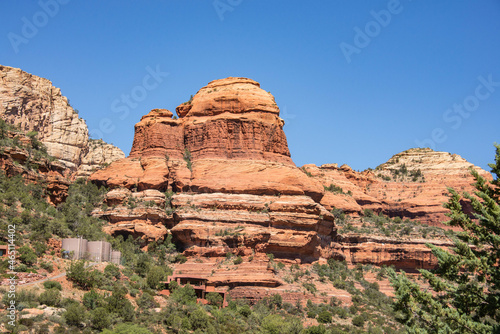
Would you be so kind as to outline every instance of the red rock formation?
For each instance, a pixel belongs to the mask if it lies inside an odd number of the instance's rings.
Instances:
[[[340,237],[334,245],[337,254],[342,254],[348,264],[372,264],[378,266],[384,265],[388,266],[392,265],[399,269],[411,270],[423,268],[426,269],[432,269],[437,267],[437,258],[432,254],[431,249],[426,246],[426,243],[430,243],[440,247],[447,248],[452,246],[452,242],[433,240],[418,239],[410,240],[398,240],[393,238],[389,238],[370,236],[349,236],[347,237]]]
[[[458,155],[444,152],[436,152],[430,149],[411,149],[394,156],[386,163],[379,166],[373,171],[356,172],[344,165],[340,169],[334,165],[324,165],[320,167],[313,165],[307,165],[303,167],[326,187],[332,184],[342,189],[343,194],[336,192],[327,192],[320,202],[328,209],[337,208],[353,214],[361,214],[364,209],[369,209],[386,214],[393,217],[398,216],[417,220],[423,223],[445,227],[442,223],[448,219],[444,214],[448,211],[441,205],[448,200],[447,186],[460,191],[473,192],[475,188],[471,185],[474,181],[468,169],[474,167],[483,177],[492,180],[491,174],[469,163]]]
[[[114,162],[107,168],[93,174],[90,179],[114,189],[108,196],[108,205],[119,205],[104,212],[97,210],[95,214],[109,220],[110,226],[106,229],[111,233],[143,233],[144,239],[155,239],[161,234],[160,225],[167,226],[176,239],[184,244],[187,253],[222,254],[233,248],[240,248],[243,253],[253,248],[260,252],[272,252],[283,257],[295,257],[310,261],[323,256],[335,232],[332,215],[317,203],[323,195],[322,186],[299,169],[292,162],[283,130],[283,120],[279,118],[279,110],[272,95],[262,90],[257,82],[243,78],[228,78],[211,82],[194,96],[192,100],[176,108],[180,119],[173,119],[170,110],[154,109],[136,124],[133,146],[129,157]],[[144,208],[144,200],[135,208],[123,208],[125,199],[152,189],[160,191],[172,190],[182,194],[174,194],[169,204],[170,214],[152,214],[153,208]],[[139,232],[138,227],[145,224],[150,228]],[[126,195],[127,189],[133,192]]]
[[[209,83],[190,100],[177,108],[178,120],[166,109],[154,109],[136,124],[134,141],[130,156],[114,162],[107,168],[93,174],[90,179],[111,188],[106,198],[107,210],[97,210],[95,214],[108,220],[110,224],[104,228],[110,233],[141,236],[146,240],[155,240],[169,233],[185,247],[185,255],[224,256],[228,251],[246,256],[255,250],[258,254],[272,253],[281,258],[307,262],[330,257],[343,258],[352,263],[396,264],[400,267],[432,267],[436,263],[423,243],[385,239],[342,239],[337,237],[330,209],[339,208],[351,214],[361,214],[364,208],[391,215],[414,218],[430,224],[438,224],[445,219],[442,204],[446,199],[446,185],[469,191],[471,180],[466,169],[473,166],[457,156],[425,149],[413,149],[397,155],[374,171],[356,172],[346,165],[303,166],[307,174],[295,166],[291,160],[278,109],[272,96],[259,88],[258,82],[242,78],[227,78]],[[492,177],[481,170],[482,175]],[[323,189],[332,185],[330,191]]]
[[[203,88],[190,101],[176,108],[180,119],[172,119],[172,113],[164,109],[155,109],[145,116],[136,125],[133,147],[129,157],[163,156],[167,155],[171,158],[182,158],[185,150],[189,151],[194,159],[235,159],[258,160],[280,162],[293,166],[283,129],[284,121],[279,118],[279,110],[272,95],[262,90],[257,82],[244,78],[228,78],[213,81]]]

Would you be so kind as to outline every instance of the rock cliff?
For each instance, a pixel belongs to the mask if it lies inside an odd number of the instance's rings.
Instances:
[[[0,65],[0,115],[6,122],[18,126],[23,132],[38,131],[38,139],[46,145],[48,154],[56,158],[73,172],[77,171],[78,176],[88,176],[93,169],[99,168],[101,164],[106,164],[125,156],[121,150],[111,145],[95,141],[89,139],[88,130],[85,122],[70,105],[68,99],[62,95],[60,89],[53,86],[49,80],[27,73],[19,69]]]
[[[306,164],[303,168],[310,174],[312,178],[321,182],[327,191],[320,202],[329,210],[336,208],[341,209],[348,213],[358,215],[366,208],[393,217],[397,216],[417,220],[423,223],[445,227],[442,223],[447,220],[442,204],[447,201],[447,186],[462,191],[473,192],[473,179],[469,171],[470,167],[477,170],[479,174],[488,179],[492,178],[491,174],[468,162],[458,155],[445,152],[436,152],[427,148],[418,148],[405,151],[395,155],[387,162],[379,166],[374,170],[369,170],[362,172],[356,172],[346,165],[339,167],[333,164],[318,166]]]
[[[65,175],[66,168],[61,162],[56,161],[41,150],[33,148],[32,139],[21,132],[5,128],[5,124],[0,124],[1,128],[0,135],[0,172],[9,178],[20,175],[28,183],[44,183],[47,187],[47,201],[53,205],[58,205],[66,199],[70,181]]]
[[[292,162],[283,130],[284,121],[279,118],[279,110],[272,95],[262,90],[257,82],[244,78],[227,78],[209,83],[190,100],[177,108],[178,120],[166,109],[154,109],[136,124],[133,146],[129,157],[114,162],[108,168],[96,172],[90,177],[94,182],[106,185],[112,189],[106,198],[108,210],[96,211],[96,215],[107,218],[111,224],[107,228],[111,233],[141,235],[146,239],[154,239],[167,233],[167,227],[175,238],[185,246],[187,254],[223,255],[231,249],[237,252],[271,252],[280,256],[311,260],[327,255],[335,230],[332,214],[318,203],[324,192],[320,183],[310,178]]]
[[[298,169],[291,159],[278,109],[272,95],[262,90],[257,82],[244,78],[227,78],[214,81],[201,89],[189,100],[176,108],[177,116],[165,109],[153,109],[136,124],[133,145],[129,157],[117,160],[108,167],[91,175],[91,181],[110,187],[103,208],[94,210],[95,215],[106,219],[109,223],[105,228],[111,234],[144,238],[144,243],[162,238],[169,233],[184,247],[186,255],[216,257],[231,253],[247,256],[253,253],[271,253],[280,258],[308,262],[323,258],[345,259],[350,263],[394,264],[401,268],[435,267],[435,260],[425,246],[425,241],[338,236],[331,209],[336,208],[354,215],[361,215],[365,209],[437,225],[446,220],[444,207],[448,186],[461,190],[472,190],[468,168],[474,168],[487,178],[491,178],[490,174],[472,165],[457,155],[425,149],[412,149],[398,154],[374,170],[356,172],[346,165],[329,164],[321,166],[307,165]]]

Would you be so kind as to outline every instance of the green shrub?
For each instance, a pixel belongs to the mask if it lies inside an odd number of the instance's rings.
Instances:
[[[76,302],[71,304],[66,308],[66,312],[63,313],[63,317],[68,325],[80,327],[84,324],[87,318],[87,314],[84,306]]]
[[[137,289],[134,288],[130,289],[129,293],[132,297],[136,297],[139,293],[140,291]]]
[[[37,261],[37,257],[34,251],[28,245],[24,245],[18,249],[19,259],[22,263],[31,266]]]
[[[281,317],[280,315],[276,314],[271,314],[267,316],[262,320],[261,327],[264,333],[275,333],[277,334],[286,333],[286,329],[287,325],[286,320]]]
[[[242,263],[243,261],[242,257],[240,256],[239,256],[233,260],[233,263],[236,265],[238,265]]]
[[[210,305],[213,305],[217,307],[221,307],[223,302],[223,298],[219,293],[215,292],[210,292],[206,294],[206,299]]]
[[[103,307],[99,307],[90,312],[90,317],[91,327],[94,329],[98,330],[102,330],[107,328],[111,325],[111,321],[109,313],[107,309]]]
[[[302,284],[305,289],[311,293],[313,293],[313,294],[317,291],[316,286],[312,283],[305,282]]]
[[[337,186],[333,184],[331,184],[327,187],[328,186],[324,186],[324,190],[327,191],[338,194],[344,194],[344,192],[342,188]]]
[[[40,267],[43,269],[47,270],[47,272],[52,273],[54,269],[53,270],[53,265],[50,263],[46,262],[42,262],[41,264],[40,262]]]
[[[179,286],[178,282],[174,280],[173,280],[169,282],[168,287],[170,291],[173,291],[180,287]]]
[[[189,314],[189,318],[192,329],[196,330],[199,329],[206,329],[211,320],[209,316],[206,313],[206,312],[201,309],[198,309]]]
[[[145,328],[135,324],[126,323],[122,323],[113,328],[113,330],[106,329],[101,333],[104,334],[152,334],[152,332]]]
[[[182,254],[178,254],[175,258],[175,262],[181,264],[186,262],[187,261],[187,257]]]
[[[91,288],[95,285],[95,276],[92,271],[89,271],[85,266],[85,260],[79,260],[71,263],[67,271],[67,278],[75,284],[83,289],[87,290]]]
[[[165,280],[167,275],[163,267],[159,266],[153,266],[149,271],[146,277],[146,281],[148,286],[152,289],[157,289],[160,283],[160,282]]]
[[[115,313],[125,321],[131,321],[134,316],[134,308],[130,301],[125,297],[128,291],[125,286],[119,284],[115,284],[111,296],[107,297],[105,300],[106,303],[105,306],[109,313]]]
[[[109,264],[105,267],[104,272],[104,273],[107,277],[119,279],[121,275],[120,270],[115,264]]]
[[[36,293],[32,291],[24,289],[16,292],[15,297],[12,293],[5,292],[2,299],[2,304],[5,306],[9,305],[11,300],[15,298],[16,303],[18,311],[24,308],[32,308],[38,306],[38,297]]]
[[[307,328],[306,333],[307,334],[324,334],[326,333],[326,329],[323,325],[319,325],[317,326],[312,326]]]
[[[56,288],[51,288],[47,290],[46,290],[40,294],[38,299],[40,303],[40,304],[44,304],[48,306],[57,306],[61,300],[61,296],[60,291]]]
[[[332,317],[331,313],[325,310],[326,311],[323,311],[318,314],[317,321],[321,323],[331,323],[332,321]]]
[[[252,313],[252,311],[249,305],[243,305],[238,311],[239,313],[245,317],[249,317]]]
[[[49,289],[53,288],[57,289],[61,291],[62,290],[62,286],[59,282],[50,280],[44,282],[43,285],[45,289]]]
[[[15,266],[15,271],[18,272],[26,272],[28,271],[28,267],[27,265],[22,263],[23,264],[19,264],[16,268]]]
[[[183,155],[183,159],[186,161],[187,167],[191,172],[192,170],[192,156],[190,151],[186,148],[185,149]]]
[[[156,308],[159,306],[157,302],[155,301],[153,296],[148,293],[143,293],[136,301],[140,309],[146,310]]]
[[[34,250],[36,254],[37,257],[41,257],[46,251],[47,249],[47,245],[44,243],[39,242],[35,242],[34,245]]]
[[[282,306],[283,300],[282,302],[282,297],[280,294],[276,293],[269,298],[269,306],[278,309],[280,309]]]
[[[358,315],[352,319],[352,324],[357,327],[363,327],[365,322],[364,316]]]
[[[153,263],[152,262],[152,258],[149,254],[145,253],[141,253],[138,257],[134,267],[135,272],[141,277],[145,277],[146,275],[149,271]]]
[[[175,289],[170,296],[170,298],[173,302],[184,305],[191,304],[195,304],[196,302],[196,294],[194,289],[190,284],[186,284],[184,287]]]
[[[82,300],[83,305],[89,310],[93,310],[97,308],[98,307],[103,305],[104,299],[99,293],[94,290],[91,290],[91,291],[84,294]]]

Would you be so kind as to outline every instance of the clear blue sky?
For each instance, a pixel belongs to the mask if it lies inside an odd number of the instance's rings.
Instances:
[[[188,1],[60,0],[59,8],[54,7],[54,0],[37,1],[2,1],[0,15],[0,64],[16,67],[51,80],[67,96],[94,133],[101,129],[103,139],[118,146],[128,154],[132,143],[134,124],[152,108],[174,109],[211,80],[232,76],[249,77],[261,83],[261,87],[274,95],[286,122],[285,129],[292,157],[298,166],[308,163],[346,163],[358,170],[377,166],[399,152],[413,147],[434,145],[435,149],[459,154],[471,162],[484,168],[494,157],[493,142],[500,142],[500,0],[470,1],[387,1],[268,1],[246,0]],[[147,81],[149,90],[144,90],[143,79],[148,73],[147,67],[169,73],[159,77],[159,83]],[[123,114],[121,95],[136,93],[127,115]]]

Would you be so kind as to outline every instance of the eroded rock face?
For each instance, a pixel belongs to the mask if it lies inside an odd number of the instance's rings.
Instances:
[[[314,165],[307,165],[303,167],[326,187],[333,185],[342,189],[343,194],[337,189],[333,192],[327,191],[321,202],[327,209],[338,208],[352,214],[361,214],[364,209],[369,209],[389,215],[418,220],[424,223],[446,227],[441,223],[449,219],[444,214],[448,211],[441,205],[448,200],[447,186],[460,191],[474,192],[474,187],[470,185],[475,182],[468,169],[473,168],[488,180],[492,179],[491,174],[474,165],[457,155],[444,152],[436,152],[430,149],[411,149],[393,156],[387,163],[381,165],[372,171],[356,172],[345,166],[338,168],[330,165],[318,167]]]
[[[19,69],[0,65],[0,116],[7,122],[15,125],[25,132],[38,131],[38,139],[46,145],[48,154],[56,158],[72,171],[77,171],[80,167],[79,176],[88,176],[93,169],[98,168],[103,164],[109,163],[125,156],[121,150],[109,144],[93,145],[89,139],[88,130],[85,122],[70,105],[68,99],[62,95],[60,89],[53,86],[49,80],[27,73]]]
[[[424,269],[433,269],[437,267],[438,263],[437,258],[433,255],[431,249],[425,245],[430,243],[443,248],[449,248],[453,246],[453,242],[423,239],[405,240],[400,240],[392,238],[373,236],[349,236],[339,238],[337,243],[332,247],[336,250],[336,254],[342,254],[344,260],[349,264],[372,264],[378,266],[394,266],[398,269],[411,270],[423,268]]]
[[[291,160],[283,128],[284,122],[279,117],[279,110],[272,95],[262,90],[257,82],[244,78],[228,78],[211,82],[194,96],[192,100],[177,107],[178,120],[166,109],[154,109],[136,124],[133,146],[129,157],[114,162],[108,168],[96,172],[90,177],[94,182],[106,185],[112,189],[107,200],[118,205],[113,209],[95,214],[110,220],[109,231],[113,233],[137,233],[137,217],[144,214],[143,203],[129,209],[129,217],[115,211],[136,194],[151,190],[176,192],[166,200],[168,216],[158,218],[185,247],[188,254],[210,254],[223,255],[233,248],[244,252],[271,252],[282,257],[291,257],[309,261],[324,256],[335,233],[332,214],[319,204],[324,192],[322,185],[297,168]],[[148,218],[148,226],[156,226],[157,220]],[[144,233],[145,240],[157,237]]]
[[[204,247],[218,247],[223,249],[223,255],[233,249],[247,255],[252,253],[252,249],[261,253],[272,253],[282,258],[298,258],[309,261],[326,255],[324,248],[329,246],[329,242],[335,235],[335,229],[332,215],[308,196],[275,196],[211,193],[213,194],[179,194],[173,196],[172,204],[175,209],[175,225],[170,232],[187,247],[199,246]],[[196,253],[204,251],[199,249]]]
[[[181,158],[187,149],[194,159],[241,159],[280,162],[293,166],[283,128],[284,122],[279,116],[279,110],[272,95],[262,90],[257,82],[244,78],[228,78],[213,81],[203,88],[199,90],[192,100],[176,108],[179,119],[172,119],[172,113],[164,109],[155,109],[145,116],[136,124],[133,147],[129,157],[163,156],[167,155],[172,158]]]
[[[353,263],[365,262],[378,255],[377,264],[391,264],[406,258],[405,267],[434,266],[433,258],[421,261],[419,257],[430,256],[424,245],[406,245],[372,241],[343,241],[338,237],[330,209],[338,208],[355,215],[367,209],[437,225],[446,219],[442,205],[447,198],[447,185],[462,190],[471,190],[468,168],[473,166],[458,156],[426,149],[414,149],[400,153],[374,171],[356,172],[346,165],[329,164],[321,166],[305,165],[301,171],[291,160],[278,109],[272,96],[261,89],[256,82],[243,78],[227,78],[209,83],[190,100],[177,108],[178,119],[166,109],[153,109],[136,124],[133,146],[129,157],[115,161],[108,167],[93,174],[90,179],[111,188],[106,200],[109,209],[96,211],[96,215],[107,219],[110,223],[106,228],[109,233],[140,236],[146,241],[161,238],[170,233],[184,246],[186,255],[223,256],[229,252],[248,256],[253,251],[272,254],[300,262],[331,257],[348,260]],[[475,167],[484,176],[491,178],[488,173]]]
[[[47,201],[55,206],[65,201],[69,190],[70,181],[65,175],[66,168],[61,162],[49,160],[45,157],[33,157],[31,153],[24,147],[12,147],[4,146],[0,151],[0,171],[10,178],[20,174],[27,183],[46,183],[47,189]],[[22,145],[31,145],[31,140],[20,132],[8,132],[3,134],[8,138],[16,138]]]

